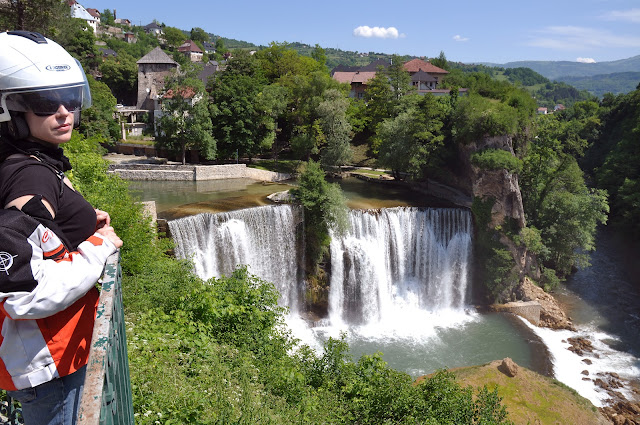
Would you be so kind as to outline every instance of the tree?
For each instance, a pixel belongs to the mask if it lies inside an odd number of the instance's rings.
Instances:
[[[391,60],[392,62],[386,70],[386,73],[390,83],[392,92],[396,100],[400,99],[405,95],[409,93],[413,88],[411,85],[411,76],[404,68],[402,61],[397,55],[393,55]]]
[[[100,22],[105,25],[110,26],[116,25],[115,24],[115,17],[113,12],[109,9],[104,9],[100,16]]]
[[[116,120],[114,120],[113,115],[116,105],[116,100],[109,88],[104,82],[97,81],[88,74],[88,80],[92,96],[92,106],[81,112],[81,116],[80,125],[78,131],[87,137],[91,137],[101,141],[120,140],[120,128]]]
[[[376,134],[378,125],[386,119],[394,117],[394,111],[397,101],[392,91],[389,79],[383,67],[378,67],[376,74],[368,83],[364,97],[367,106],[365,113],[368,125],[366,128],[370,136]]]
[[[311,160],[301,170],[298,187],[292,190],[292,194],[303,206],[305,218],[305,226],[307,270],[312,275],[317,273],[317,266],[325,253],[331,241],[330,234],[331,230],[341,235],[348,229],[348,209],[346,205],[346,200],[338,184],[331,184],[326,181],[320,164]]]
[[[186,164],[186,149],[197,149],[202,156],[210,160],[215,158],[216,150],[216,142],[211,133],[212,124],[206,102],[206,92],[200,80],[183,75],[178,75],[165,86],[163,106],[163,114],[158,123],[156,145],[161,148],[165,148],[171,151],[180,153],[182,164]]]
[[[448,70],[449,68],[447,59],[445,55],[444,51],[440,51],[440,53],[438,57],[433,59],[429,62],[433,65],[438,67],[442,69]]]
[[[69,52],[72,56],[80,61],[86,70],[95,69],[99,61],[97,51],[95,44],[96,39],[92,28],[88,25],[87,21],[79,18],[69,18],[61,26],[61,34],[57,36],[56,41]]]
[[[321,153],[321,161],[323,166],[328,167],[334,167],[344,165],[351,160],[352,152],[350,144],[351,136],[351,126],[347,120],[346,113],[349,103],[344,94],[334,88],[324,93],[324,100],[318,107],[318,122],[324,136],[326,143]]]
[[[590,189],[586,186],[583,174],[574,156],[576,151],[574,139],[561,140],[566,135],[562,128],[566,126],[555,117],[545,117],[540,123],[537,135],[529,145],[527,154],[523,159],[523,171],[520,177],[524,206],[528,224],[540,230],[546,254],[540,256],[546,266],[554,268],[561,277],[569,274],[574,267],[588,266],[588,251],[595,249],[595,233],[597,224],[606,222],[609,209],[606,192],[598,189]]]
[[[379,136],[380,142],[379,160],[381,164],[391,168],[395,177],[400,178],[404,172],[415,178],[422,176],[426,167],[430,164],[436,153],[442,145],[444,138],[442,130],[449,106],[445,100],[437,99],[431,95],[421,96],[415,107],[411,107],[394,118],[385,120],[380,126]]]
[[[58,0],[7,0],[0,3],[0,27],[9,30],[25,30],[38,32],[46,36],[55,40],[57,36],[62,34],[61,28],[66,20],[70,18],[70,9],[66,2],[62,2]]]
[[[181,45],[182,45],[187,38],[183,31],[179,29],[174,27],[167,26],[163,28],[164,36],[163,36],[166,42],[167,46],[173,49],[177,49]]]
[[[136,59],[124,51],[120,51],[115,58],[108,58],[100,64],[99,69],[102,75],[102,81],[108,85],[111,89],[118,102],[122,104],[134,104],[137,94],[137,82],[138,72]]]
[[[199,43],[210,42],[210,38],[208,33],[203,29],[199,27],[196,27],[191,29],[190,35],[190,39],[195,42]]]
[[[219,156],[223,158],[229,158],[235,155],[253,157],[267,147],[268,140],[273,140],[273,133],[264,123],[265,118],[259,108],[261,104],[257,100],[266,82],[262,75],[255,57],[246,52],[238,51],[228,63],[226,69],[211,83],[210,90],[211,98],[210,111],[213,122],[213,134],[218,143]]]
[[[326,64],[327,58],[325,49],[320,46],[321,45],[316,44],[311,54],[311,57],[322,67],[326,69]]]

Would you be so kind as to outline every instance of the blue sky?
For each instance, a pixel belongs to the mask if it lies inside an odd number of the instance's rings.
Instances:
[[[599,62],[623,59],[640,54],[640,0],[558,0],[553,2],[510,0],[500,0],[386,1],[344,1],[327,0],[320,2],[281,0],[208,1],[194,0],[181,2],[157,0],[78,0],[86,8],[116,10],[117,17],[130,19],[136,25],[144,25],[154,20],[186,30],[196,26],[214,34],[264,45],[272,42],[300,42],[354,51],[391,53],[433,57],[444,51],[447,59],[466,63],[477,62],[503,63],[520,60],[558,60]]]

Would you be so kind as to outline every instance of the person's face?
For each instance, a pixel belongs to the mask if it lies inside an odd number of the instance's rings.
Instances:
[[[29,128],[31,136],[46,142],[57,145],[68,142],[70,140],[73,128],[74,118],[74,113],[69,111],[61,104],[55,114],[44,116],[40,116],[30,111],[25,113],[25,119]]]

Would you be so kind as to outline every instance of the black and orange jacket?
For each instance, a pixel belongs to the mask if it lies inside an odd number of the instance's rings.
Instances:
[[[0,209],[0,389],[9,390],[29,388],[72,373],[87,363],[99,292],[94,287],[101,275],[108,256],[116,251],[115,245],[98,234],[93,235],[79,245],[77,251],[69,252],[55,233],[33,218],[15,209]]]

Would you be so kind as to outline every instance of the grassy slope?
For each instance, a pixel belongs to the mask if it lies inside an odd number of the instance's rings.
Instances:
[[[556,380],[545,377],[520,366],[517,375],[512,378],[499,371],[498,367],[502,361],[495,361],[486,365],[455,369],[451,370],[461,384],[468,385],[478,388],[486,385],[490,390],[498,385],[498,393],[503,399],[503,403],[509,412],[509,418],[516,424],[605,424],[609,423],[588,400],[580,396],[572,389]]]

